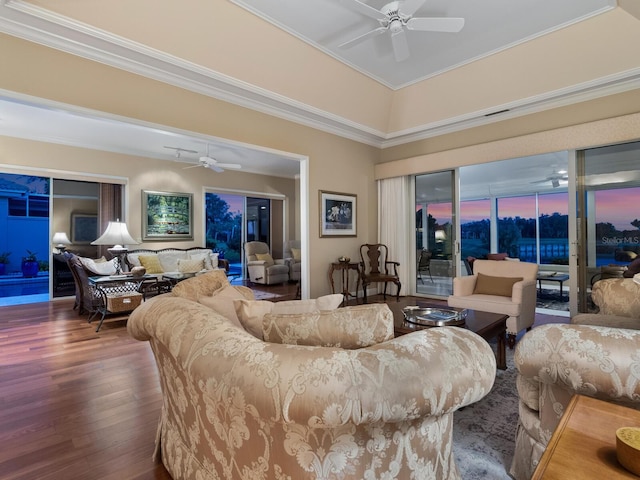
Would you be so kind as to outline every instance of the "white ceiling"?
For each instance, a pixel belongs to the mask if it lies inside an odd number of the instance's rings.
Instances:
[[[268,2],[253,0],[230,0],[282,28],[304,41],[386,85],[398,88],[475,60],[606,11],[616,6],[616,0],[482,0],[426,0],[414,16],[464,17],[465,27],[458,33],[407,32],[410,59],[398,63],[393,55],[387,32],[347,50],[338,48],[341,43],[379,26],[375,20],[352,10],[352,0],[283,0]],[[7,92],[0,92],[0,134],[165,160],[195,163],[207,151],[220,162],[241,164],[244,171],[294,178],[299,172],[299,163],[295,155],[167,128],[88,111],[65,105],[41,102],[28,97],[16,97]],[[104,37],[93,33],[88,26],[69,19],[50,16],[25,2],[7,0],[0,3],[0,30],[72,52],[86,41],[105,42]],[[368,5],[377,9],[384,7],[385,0],[368,0]],[[183,152],[178,159],[174,151],[166,146],[196,151],[198,153]],[[144,58],[132,51],[130,61],[144,64]],[[294,112],[298,116],[317,121],[312,112]],[[347,137],[349,126],[341,125]],[[117,54],[125,56],[126,52],[121,49]],[[247,105],[252,101],[247,94]]]
[[[388,31],[348,49],[340,48],[339,45],[380,26],[377,21],[354,10],[353,5],[356,0],[281,0],[277,1],[251,0],[230,0],[367,75],[392,88],[397,89],[457,67],[586,19],[614,8],[616,4],[615,0],[426,0],[413,16],[418,17],[461,17],[466,20],[463,29],[457,33],[445,33],[410,31],[406,32],[411,57],[401,63],[395,60]],[[385,0],[361,0],[378,11],[389,1]]]

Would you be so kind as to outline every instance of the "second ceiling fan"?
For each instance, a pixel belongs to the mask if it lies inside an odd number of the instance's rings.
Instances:
[[[241,165],[232,163],[224,163],[220,162],[214,158],[209,155],[209,145],[207,145],[207,152],[205,156],[199,157],[199,163],[185,168],[186,169],[194,168],[199,167],[203,167],[208,168],[218,173],[222,172],[226,169],[235,169],[233,170],[241,169]]]
[[[354,10],[378,21],[380,25],[379,27],[339,45],[340,48],[350,48],[368,39],[390,31],[395,60],[399,62],[407,59],[410,53],[405,30],[458,33],[463,27],[465,22],[464,18],[430,17],[412,17],[427,0],[402,0],[390,2],[378,10],[358,0],[340,0]]]

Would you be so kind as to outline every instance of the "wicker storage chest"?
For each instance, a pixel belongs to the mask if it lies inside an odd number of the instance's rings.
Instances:
[[[142,294],[137,292],[125,292],[123,293],[110,293],[106,295],[107,299],[107,310],[114,313],[131,311],[141,304],[142,298]]]

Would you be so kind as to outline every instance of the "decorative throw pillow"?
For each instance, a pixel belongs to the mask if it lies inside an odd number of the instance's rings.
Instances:
[[[223,270],[213,270],[182,281],[172,288],[172,295],[179,297],[188,299],[192,301],[196,301],[203,296],[211,296],[223,287],[230,285],[228,278]]]
[[[141,266],[145,267],[147,274],[160,274],[164,272],[157,255],[140,255],[138,258],[141,264]]]
[[[293,254],[293,259],[296,261],[301,261],[301,249],[297,248],[291,248],[292,256]]]
[[[218,253],[206,252],[200,252],[196,253],[190,253],[189,258],[193,260],[203,260],[204,264],[204,269],[211,270],[217,268],[218,264]]]
[[[280,314],[290,314],[292,315],[313,312],[335,310],[340,306],[343,300],[342,294],[330,294],[332,295],[321,296],[316,299],[283,301],[279,302],[240,300],[234,302],[237,315],[241,323],[247,331],[258,338],[262,338],[263,324],[263,319],[265,315],[269,313]]]
[[[498,277],[490,276],[478,273],[478,276],[473,293],[511,297],[512,293],[513,285],[518,282],[523,280],[522,276],[518,278],[512,277]]]
[[[114,275],[116,272],[116,265],[115,267],[116,258],[109,261],[104,260],[104,256],[100,259],[94,260],[89,258],[83,257],[78,257],[85,268],[92,273],[96,275]]]
[[[162,272],[174,272],[179,271],[178,266],[178,261],[181,259],[188,259],[186,252],[178,250],[167,250],[158,252],[157,256],[161,266]]]
[[[178,259],[177,263],[178,271],[181,273],[196,273],[204,269],[204,259]]]
[[[229,285],[218,290],[211,296],[203,296],[198,298],[198,302],[210,308],[230,320],[235,325],[243,329],[243,327],[238,318],[234,305],[234,300],[244,300],[248,297],[253,297],[253,294],[251,290],[246,287],[240,286],[233,286]],[[249,294],[245,291],[249,289]]]
[[[386,304],[371,304],[343,308],[327,311],[320,311],[297,314],[286,314],[268,313],[263,320],[263,334],[264,340],[273,343],[316,346],[335,347],[350,349],[362,348],[389,340],[394,337],[394,321],[392,312]]]
[[[274,265],[274,261],[271,255],[272,254],[266,253],[268,254],[256,254],[256,258],[260,261],[264,261],[265,262],[265,266],[269,266]]]
[[[508,257],[508,254],[506,253],[491,253],[487,254],[487,259],[490,260],[506,260],[504,259]]]

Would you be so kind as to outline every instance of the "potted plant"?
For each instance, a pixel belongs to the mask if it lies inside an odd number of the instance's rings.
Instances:
[[[21,265],[23,276],[27,278],[34,277],[38,276],[39,267],[39,263],[36,253],[27,250],[28,255],[23,257]]]
[[[11,254],[11,252],[4,252],[0,253],[0,275],[4,275],[6,272],[6,266],[9,262],[9,257]]]

